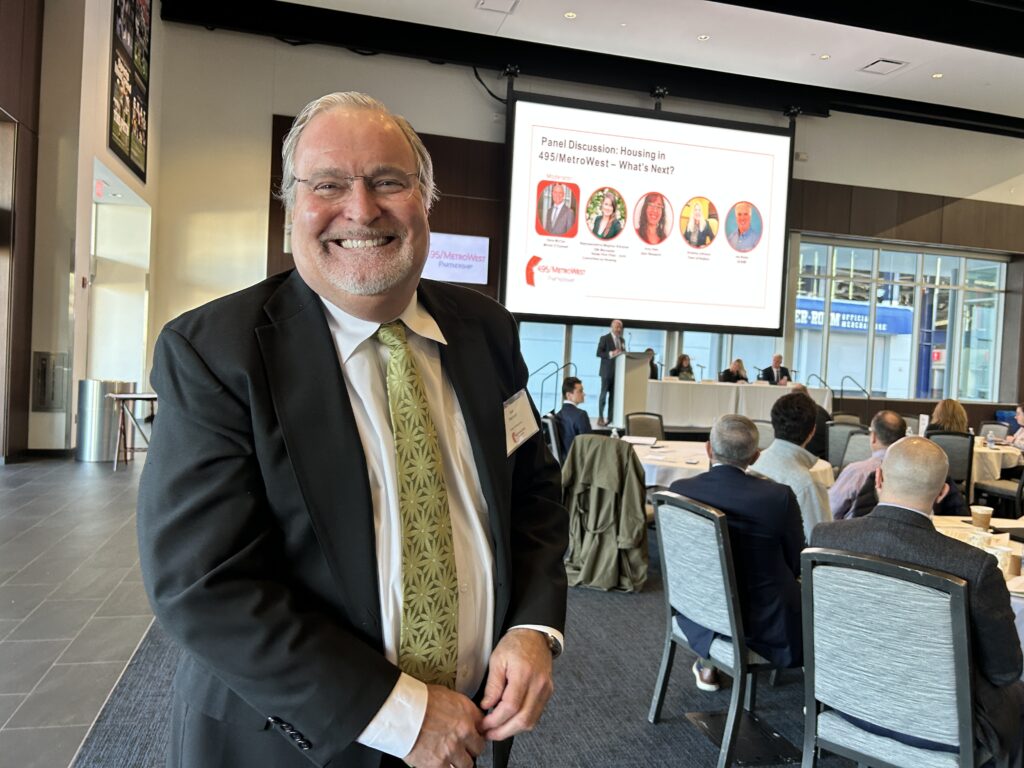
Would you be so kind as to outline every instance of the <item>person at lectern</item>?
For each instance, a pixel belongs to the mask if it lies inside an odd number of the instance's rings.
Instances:
[[[602,239],[613,239],[621,232],[622,222],[618,215],[617,208],[617,195],[611,191],[605,191],[602,195],[599,210],[593,221],[592,228],[593,234]]]
[[[741,382],[745,383],[749,382],[743,360],[738,358],[731,363],[729,367],[721,372],[718,378],[719,382],[732,383],[737,383]]]
[[[166,325],[156,342],[152,378],[161,406],[140,485],[137,524],[142,575],[155,615],[183,651],[174,684],[168,763],[179,768],[307,768],[312,765],[354,768],[469,768],[491,740],[496,764],[507,765],[509,737],[535,726],[552,691],[552,658],[559,650],[566,609],[567,513],[561,505],[560,470],[543,443],[513,316],[476,291],[420,278],[429,250],[428,211],[436,198],[431,158],[410,123],[364,93],[324,95],[301,110],[284,142],[281,197],[290,216],[296,268],[186,313]],[[515,451],[506,456],[512,425],[525,426]]]
[[[640,238],[649,244],[656,245],[664,241],[668,234],[669,220],[666,203],[662,195],[658,193],[649,193],[644,198],[638,219],[637,232]]]
[[[624,327],[621,320],[616,319],[611,322],[609,333],[602,336],[599,341],[596,354],[601,359],[600,368],[601,387],[598,406],[598,426],[605,426],[612,416],[614,408],[613,397],[615,370],[615,358],[624,353],[626,348],[623,336]],[[605,406],[607,401],[607,420],[605,417]]]
[[[542,212],[542,226],[549,235],[563,236],[574,228],[576,220],[576,214],[573,208],[573,200],[571,192],[569,192],[564,184],[555,183],[550,186],[550,203],[546,212]]]

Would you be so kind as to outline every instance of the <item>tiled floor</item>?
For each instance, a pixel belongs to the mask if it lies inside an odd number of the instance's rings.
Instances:
[[[134,509],[142,461],[135,461],[113,474],[110,464],[83,464],[68,460],[46,460],[0,466],[0,768],[63,768],[69,764],[152,620],[139,573]]]

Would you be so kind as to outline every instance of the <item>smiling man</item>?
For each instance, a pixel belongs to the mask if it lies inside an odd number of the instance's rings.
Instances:
[[[505,434],[537,417],[524,391],[527,378],[514,321],[501,307],[476,292],[419,279],[429,247],[427,215],[435,194],[430,156],[408,123],[365,94],[336,93],[314,101],[299,114],[284,144],[283,200],[290,214],[296,269],[187,313],[167,325],[157,342],[152,380],[161,404],[140,489],[138,523],[143,574],[155,613],[185,651],[177,676],[170,766],[206,766],[410,765],[469,768],[488,740],[496,741],[495,764],[505,764],[510,737],[535,726],[552,690],[551,661],[561,648],[565,611],[566,515],[560,506],[559,472],[536,433],[507,454]]]

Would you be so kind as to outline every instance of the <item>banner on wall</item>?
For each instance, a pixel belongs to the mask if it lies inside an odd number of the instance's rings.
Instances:
[[[146,179],[148,132],[148,93],[150,64],[151,0],[114,0],[108,132],[108,146],[144,183]]]

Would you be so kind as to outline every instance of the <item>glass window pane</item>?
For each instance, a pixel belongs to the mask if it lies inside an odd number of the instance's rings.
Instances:
[[[1005,283],[1005,264],[1000,262],[982,260],[966,259],[966,286],[973,288],[987,290],[1003,290]]]
[[[773,356],[777,353],[782,353],[783,341],[781,337],[773,337],[738,335],[733,335],[732,357],[743,359],[749,380],[755,381],[760,371],[771,365]],[[790,367],[784,359],[783,365]]]
[[[860,248],[837,246],[833,250],[833,273],[837,278],[845,277],[849,280],[859,279],[864,280],[871,279],[873,275],[873,260],[874,250],[869,248]]]
[[[681,352],[690,356],[695,378],[698,382],[704,379],[715,380],[719,370],[726,366],[719,361],[718,347],[718,334],[706,332],[685,331],[681,343]]]
[[[881,250],[879,257],[879,279],[892,282],[911,283],[915,281],[919,254],[902,251],[891,251]]]
[[[881,284],[877,289],[874,349],[871,391],[873,396],[896,398],[910,398],[914,351],[913,338],[913,322],[914,318],[913,303],[915,290],[912,285]]]
[[[954,315],[957,291],[946,288],[927,287],[921,289],[919,310],[920,324],[918,347],[917,381],[915,387],[915,397],[939,399],[949,397],[950,385],[948,363],[950,320]]]
[[[925,283],[935,285],[955,285],[959,284],[960,271],[962,258],[953,256],[933,254],[924,254],[923,271],[923,279]]]
[[[861,388],[866,389],[869,383],[867,375],[867,349],[869,298],[873,286],[869,283],[837,280],[834,284],[830,320],[830,332],[826,379],[832,388],[838,392],[842,390],[847,396],[863,396]]]
[[[991,293],[965,292],[964,297],[962,342],[959,364],[958,395],[961,399],[978,400],[998,400],[996,363],[997,355],[996,341],[999,337],[999,295]]]
[[[575,374],[566,374],[576,376],[582,380],[585,396],[584,402],[580,407],[596,420],[598,413],[598,402],[601,385],[599,371],[600,359],[596,355],[598,340],[605,334],[610,332],[609,326],[595,326],[573,325],[570,360],[576,365]]]
[[[799,258],[799,275],[819,275],[826,274],[829,261],[829,252],[830,246],[823,244],[807,242],[801,242]]]
[[[560,391],[563,374],[552,375],[556,369],[563,364],[565,331],[567,326],[561,324],[522,322],[519,328],[521,349],[527,368],[531,375],[528,384],[528,391],[539,411],[543,413],[560,407],[561,399]]]

